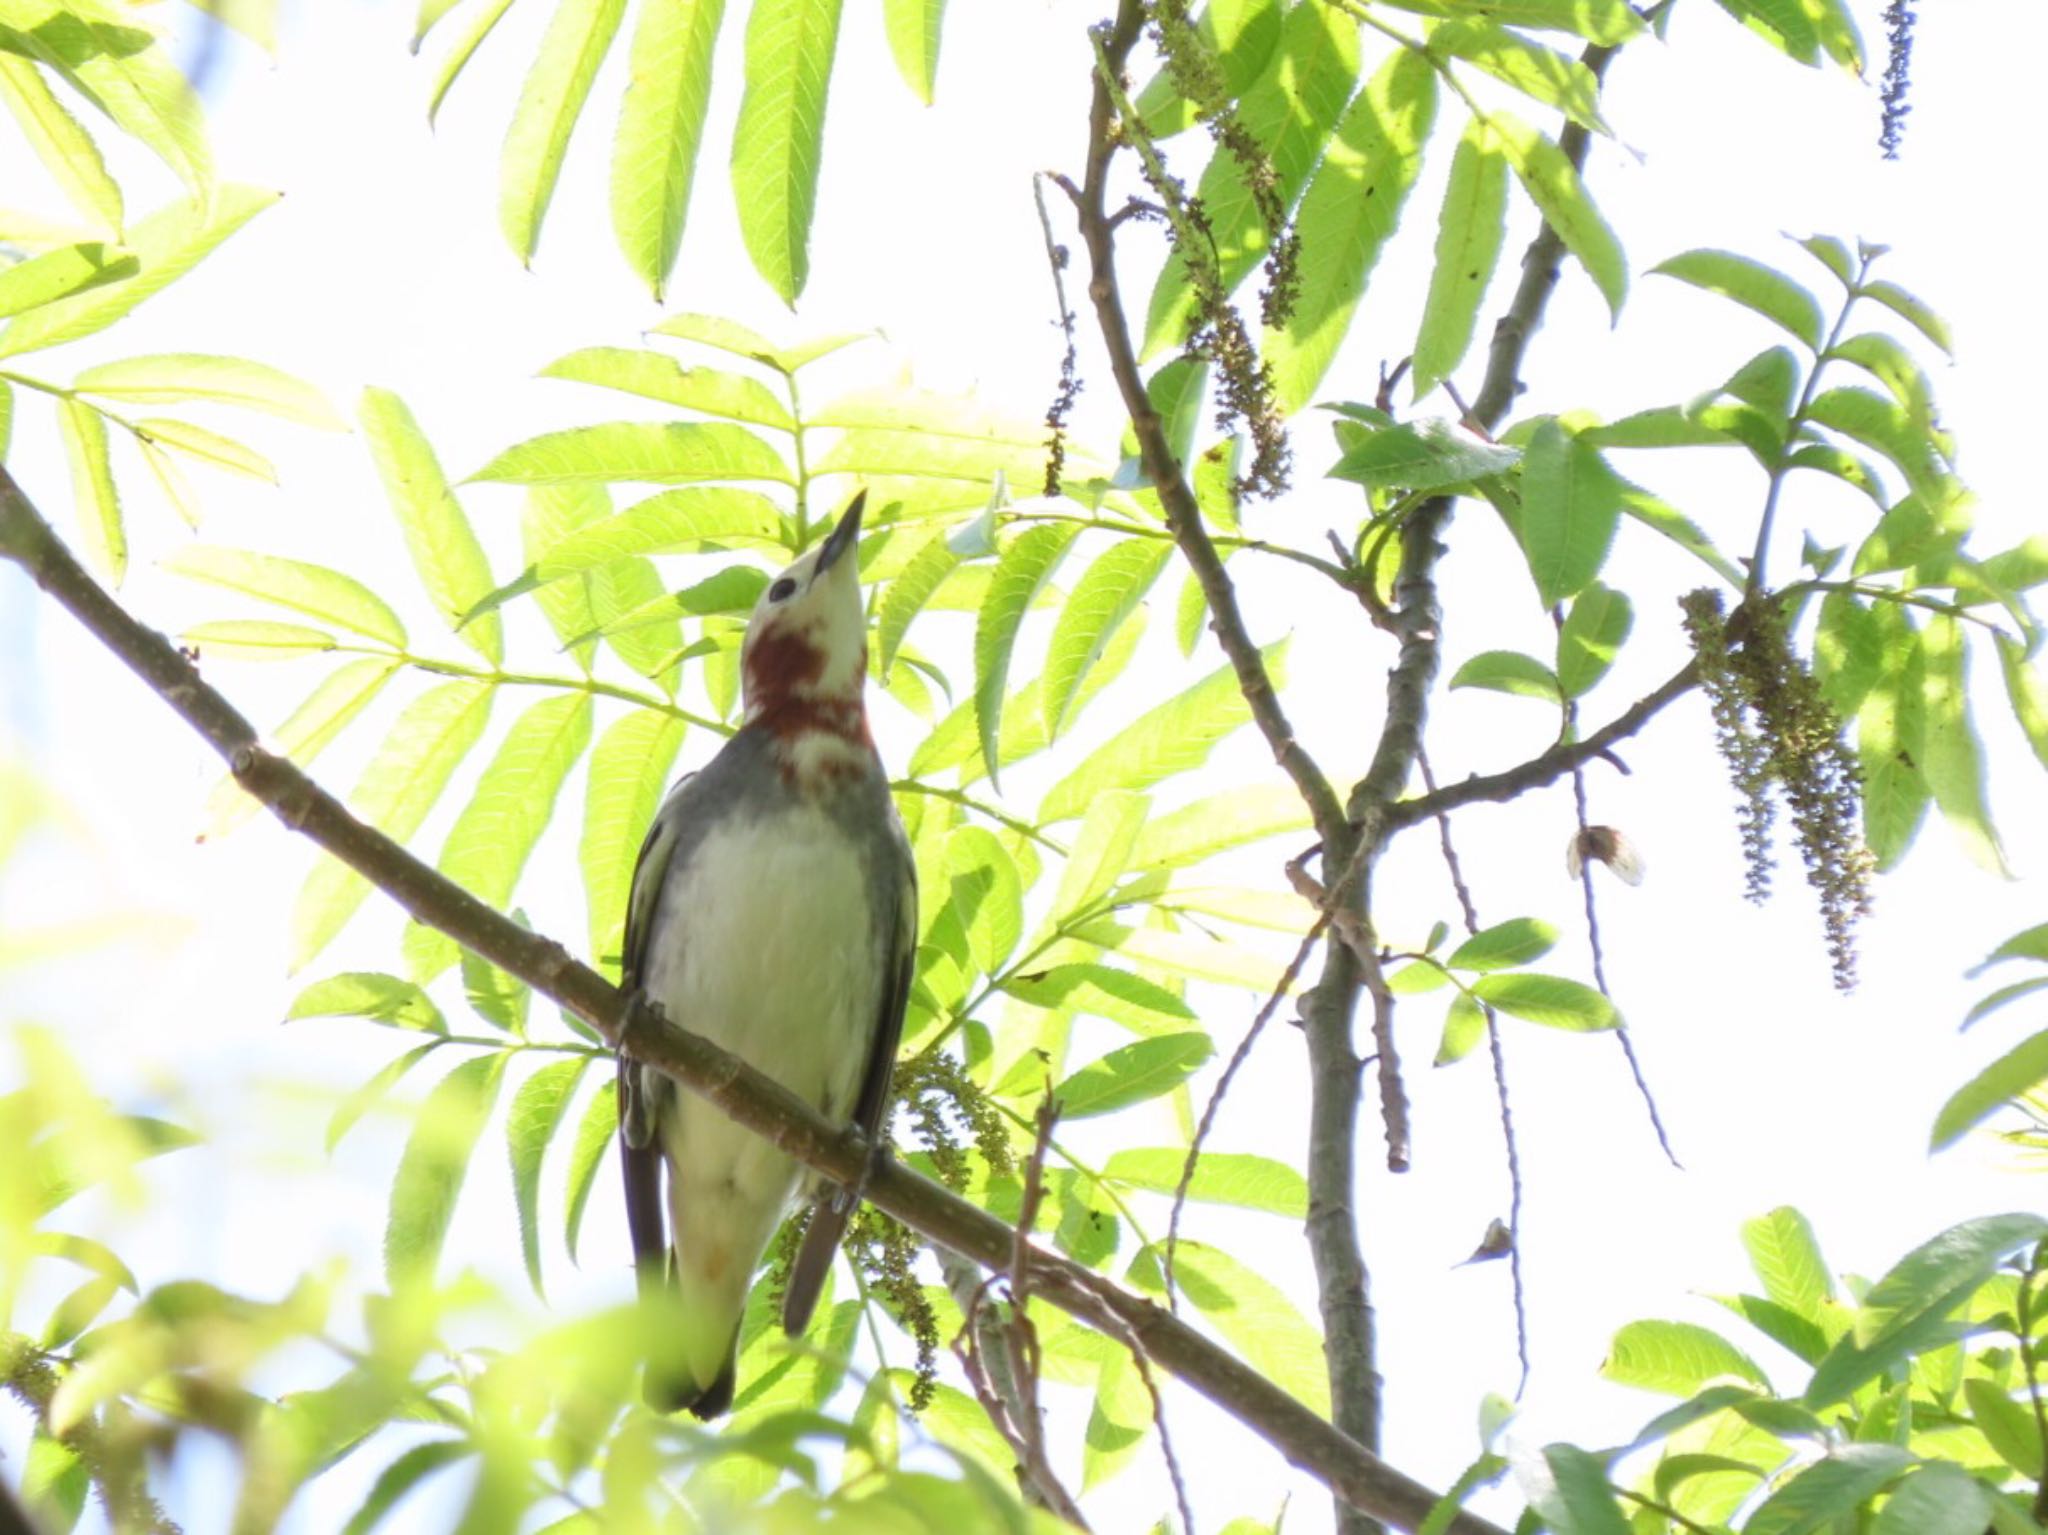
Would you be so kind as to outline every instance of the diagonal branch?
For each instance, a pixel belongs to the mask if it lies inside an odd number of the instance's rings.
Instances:
[[[252,726],[166,638],[135,621],[81,566],[0,466],[0,555],[12,560],[175,710],[227,761],[239,784],[283,821],[362,874],[409,912],[562,1005],[631,1058],[658,1068],[809,1167],[851,1187],[865,1178],[868,1199],[926,1237],[990,1270],[1009,1274],[1019,1265],[1014,1231],[996,1217],[897,1163],[871,1169],[868,1147],[855,1129],[831,1125],[796,1095],[711,1043],[672,1025],[654,1008],[623,994],[552,939],[530,931],[468,893],[350,813],[289,760],[264,750]],[[1412,1531],[1428,1516],[1437,1495],[1378,1458],[1254,1369],[1160,1307],[1067,1260],[1028,1245],[1023,1258],[1032,1291],[1097,1330],[1134,1338],[1154,1362],[1201,1393],[1350,1505]],[[1502,1535],[1495,1525],[1460,1512],[1446,1535]]]
[[[1641,731],[1655,715],[1698,684],[1696,665],[1689,664],[1598,732],[1579,741],[1560,744],[1515,767],[1493,774],[1476,776],[1397,803],[1387,811],[1389,826],[1397,830],[1478,802],[1507,802],[1526,792],[1553,783],[1594,760],[1608,755],[1614,746]]]

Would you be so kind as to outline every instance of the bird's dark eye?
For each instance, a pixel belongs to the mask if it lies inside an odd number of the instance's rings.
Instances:
[[[785,600],[795,592],[797,584],[793,578],[783,577],[774,582],[767,593],[771,602],[780,602]]]

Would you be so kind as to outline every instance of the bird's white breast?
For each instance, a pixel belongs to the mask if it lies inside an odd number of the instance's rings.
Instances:
[[[800,798],[767,814],[727,816],[668,874],[655,931],[665,939],[646,957],[645,988],[672,1021],[731,1050],[837,1121],[850,1117],[876,1022],[883,978],[872,914],[873,894],[856,845],[821,811]],[[760,1247],[721,1252],[740,1227],[761,1223],[761,1242],[779,1220],[795,1187],[796,1165],[773,1146],[704,1104],[683,1100],[663,1132],[671,1162],[677,1249],[717,1273],[730,1263],[750,1268]]]

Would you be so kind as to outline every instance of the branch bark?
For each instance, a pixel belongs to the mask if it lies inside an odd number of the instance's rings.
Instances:
[[[851,1187],[864,1177],[869,1200],[919,1233],[987,1269],[1021,1279],[1043,1299],[1112,1337],[1133,1337],[1153,1361],[1213,1402],[1349,1505],[1411,1531],[1425,1519],[1438,1497],[1169,1312],[1079,1266],[1026,1244],[1020,1276],[1015,1232],[998,1218],[898,1164],[870,1169],[868,1150],[858,1131],[829,1124],[794,1094],[718,1047],[669,1023],[654,1007],[624,995],[555,941],[513,922],[354,817],[290,761],[264,750],[252,726],[165,637],[136,622],[82,567],[0,466],[0,555],[12,560],[179,714],[227,763],[240,785],[286,823],[362,874],[415,918],[431,925],[582,1018],[625,1055],[662,1070],[801,1162]],[[1489,1521],[1461,1512],[1448,1527],[1449,1535],[1503,1535]]]

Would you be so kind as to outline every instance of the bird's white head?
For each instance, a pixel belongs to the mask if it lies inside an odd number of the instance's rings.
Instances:
[[[819,730],[868,745],[863,698],[867,665],[866,626],[855,554],[865,500],[865,491],[856,496],[827,537],[780,573],[764,590],[749,621],[741,652],[746,721],[766,723],[779,738]]]

